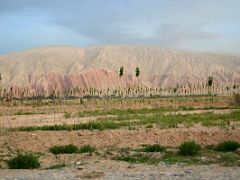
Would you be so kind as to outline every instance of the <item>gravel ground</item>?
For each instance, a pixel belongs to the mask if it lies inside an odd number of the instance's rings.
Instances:
[[[128,179],[135,180],[145,179],[154,180],[162,179],[167,180],[183,179],[202,180],[208,179],[215,180],[236,180],[240,179],[240,167],[225,167],[217,165],[191,166],[185,166],[180,164],[172,165],[165,165],[161,164],[153,166],[154,165],[130,165],[126,163],[122,162],[114,162],[111,164],[101,166],[101,163],[96,166],[92,165],[91,163],[86,166],[81,166],[69,167],[61,169],[53,170],[0,170],[0,179],[3,180],[59,180],[92,179],[97,179],[120,180]],[[115,169],[118,165],[119,170]]]

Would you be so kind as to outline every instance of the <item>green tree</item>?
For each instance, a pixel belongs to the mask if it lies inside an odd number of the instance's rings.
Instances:
[[[208,87],[211,87],[213,84],[213,76],[209,76],[208,79]]]
[[[139,78],[140,74],[140,70],[139,67],[136,67],[135,72],[136,77]]]
[[[124,72],[124,68],[125,67],[121,66],[119,72],[119,77],[121,78],[123,76]],[[121,89],[119,89],[120,92],[119,93],[120,97],[122,97]],[[122,109],[123,109],[122,103],[122,99],[120,100]]]
[[[121,78],[123,76],[124,72],[124,68],[125,67],[121,66],[119,72],[119,77]]]
[[[213,76],[209,76],[208,79],[207,86],[208,84],[208,94],[210,97],[212,95],[212,97],[211,101],[212,100],[213,102],[213,95],[212,94],[211,91],[213,83],[213,79],[214,81]]]
[[[0,104],[1,106],[2,94],[2,90],[0,86]],[[0,84],[1,85],[1,84],[2,76],[0,72],[0,74]],[[2,135],[2,130],[0,126],[0,135]]]
[[[135,72],[135,76],[137,77],[138,81],[138,92],[139,90],[139,81],[140,71],[139,67],[136,67]]]
[[[1,99],[1,95],[2,91],[1,86],[2,76],[0,72],[0,101]]]

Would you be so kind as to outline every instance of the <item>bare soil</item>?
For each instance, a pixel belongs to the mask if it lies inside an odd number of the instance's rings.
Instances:
[[[144,129],[146,128],[140,128],[135,130],[121,129],[116,130],[96,131],[83,130],[79,131],[47,131],[25,132],[14,132],[0,137],[0,143],[1,147],[5,146],[13,150],[21,150],[35,152],[47,152],[50,147],[54,145],[59,145],[74,144],[78,146],[81,146],[89,144],[99,149],[107,147],[138,147],[144,144],[149,144],[158,143],[164,146],[170,146],[175,147],[185,141],[194,140],[198,143],[202,145],[216,144],[225,140],[233,140],[240,141],[240,129],[225,129],[218,127],[210,127],[194,126],[196,127],[186,128],[166,129],[162,130],[157,128]]]

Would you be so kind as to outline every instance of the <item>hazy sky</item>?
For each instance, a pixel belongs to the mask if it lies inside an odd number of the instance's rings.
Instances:
[[[42,46],[55,45],[71,45],[84,47],[95,44],[147,44],[170,48],[190,50],[205,51],[225,53],[240,54],[240,0],[0,0],[0,54],[3,54],[14,51]]]

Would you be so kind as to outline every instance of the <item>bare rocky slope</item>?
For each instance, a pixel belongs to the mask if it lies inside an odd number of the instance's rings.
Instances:
[[[55,88],[62,89],[78,87],[80,88],[87,87],[93,87],[98,89],[103,88],[115,88],[121,86],[125,86],[138,83],[152,87],[161,87],[170,86],[177,83],[183,85],[189,83],[201,83],[206,82],[208,76],[212,74],[217,83],[240,83],[240,57],[235,56],[221,55],[206,53],[187,52],[169,49],[164,49],[157,46],[113,45],[99,46],[101,45],[84,48],[60,46],[48,47],[33,49],[1,56],[0,57],[0,72],[2,76],[1,86],[6,88],[15,87],[27,87],[30,89],[36,89],[40,88],[46,90]],[[120,79],[117,72],[122,65],[124,68],[124,76]],[[140,68],[141,74],[139,80],[134,76],[136,67]]]

